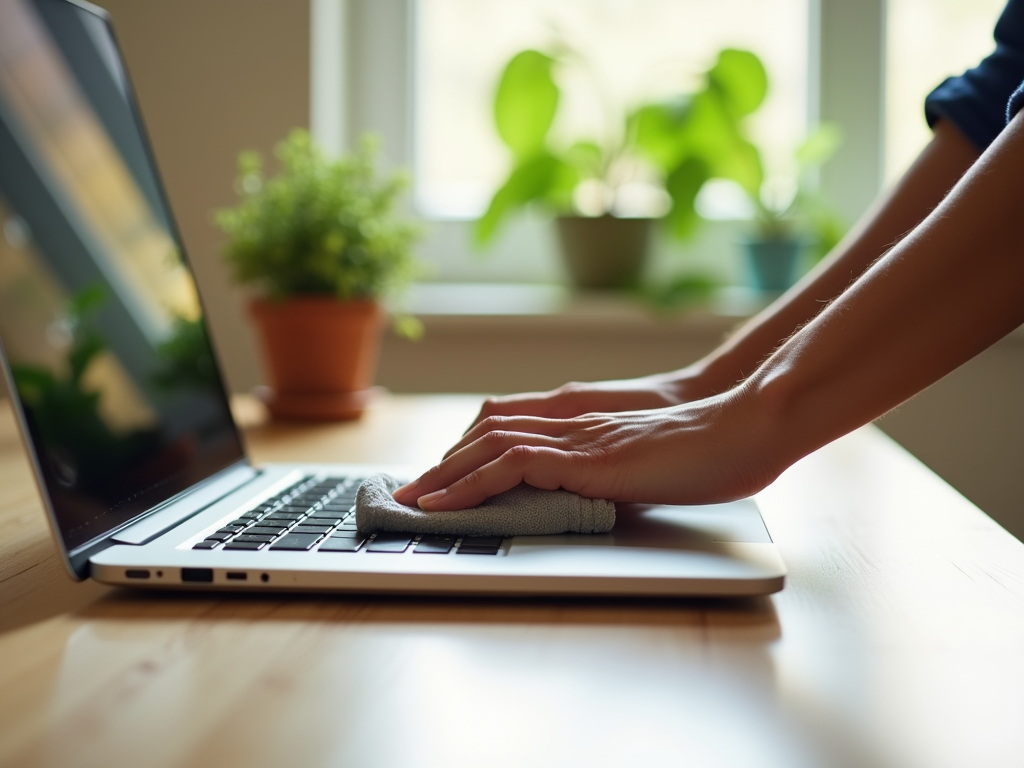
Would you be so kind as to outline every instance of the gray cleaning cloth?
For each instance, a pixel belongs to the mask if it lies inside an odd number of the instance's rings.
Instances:
[[[356,521],[359,531],[367,533],[382,531],[411,533],[480,536],[504,536],[554,534],[569,532],[588,533],[603,533],[611,530],[615,521],[615,506],[611,501],[590,499],[564,490],[547,491],[524,484],[490,498],[476,508],[453,511],[427,512],[398,503],[391,495],[401,484],[389,475],[377,474],[367,479],[358,490],[356,501]]]

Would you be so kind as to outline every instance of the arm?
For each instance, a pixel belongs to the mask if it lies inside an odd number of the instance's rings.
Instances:
[[[566,418],[589,412],[605,412],[664,407],[701,398],[727,390],[750,374],[787,336],[814,317],[828,301],[837,296],[873,262],[929,214],[977,158],[977,152],[951,123],[937,123],[934,137],[894,189],[875,206],[833,252],[793,288],[748,323],[709,356],[682,370],[637,379],[589,383],[571,383],[550,392],[513,395],[488,400],[477,420],[494,415],[525,415]]]
[[[797,459],[883,413],[945,375],[1024,322],[1024,224],[1020,213],[1024,192],[1024,116],[1019,114],[945,199],[919,226],[870,268],[826,308],[779,347],[747,380],[729,391],[696,402],[653,410],[552,419],[525,416],[493,417],[475,425],[442,463],[395,495],[399,501],[437,510],[469,507],[522,481],[541,488],[565,488],[587,496],[656,503],[707,503],[741,497],[760,490]]]

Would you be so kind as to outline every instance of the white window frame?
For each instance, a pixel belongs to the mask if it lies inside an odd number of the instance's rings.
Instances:
[[[414,168],[416,99],[415,42],[417,0],[310,0],[311,131],[330,150],[349,149],[361,134],[372,131],[382,138],[388,165]],[[821,174],[821,188],[850,224],[860,217],[882,188],[884,169],[885,50],[886,0],[808,0],[808,126],[831,120],[843,126],[845,142]],[[468,220],[430,220],[430,233],[421,250],[427,259],[438,265],[441,279],[468,281],[555,282],[561,276],[552,235],[539,221],[520,216],[499,238],[486,258],[472,258]]]

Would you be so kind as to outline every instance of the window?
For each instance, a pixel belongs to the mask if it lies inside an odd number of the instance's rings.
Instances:
[[[716,0],[440,0],[313,0],[313,124],[330,146],[342,146],[369,129],[382,135],[389,160],[415,170],[417,212],[432,222],[422,251],[438,281],[552,282],[561,279],[554,239],[546,222],[523,215],[510,223],[483,259],[473,253],[468,228],[505,172],[507,159],[490,123],[491,93],[501,68],[512,53],[526,46],[544,46],[554,23],[599,58],[620,99],[640,99],[667,87],[704,66],[719,48],[729,45],[751,48],[765,60],[774,89],[753,127],[757,141],[768,148],[769,162],[780,167],[807,126],[820,119],[838,121],[846,135],[837,157],[822,171],[822,187],[850,223],[862,213],[886,181],[896,178],[928,139],[922,108],[923,96],[944,78],[974,64],[992,49],[991,30],[1005,0]],[[691,265],[714,265],[727,280],[739,278],[735,244],[740,227],[716,224],[684,252]],[[571,103],[559,131],[589,120],[587,104]],[[332,121],[323,119],[325,96],[338,98]],[[656,252],[656,262],[679,264],[675,257]],[[346,41],[347,56],[337,56],[337,39]]]
[[[924,119],[923,102],[927,94],[948,76],[956,75],[973,66],[994,50],[993,29],[1006,0],[888,0],[888,28],[886,102],[886,180],[893,181],[907,168],[930,138],[930,132]]]
[[[639,101],[691,89],[697,74],[707,68],[723,46],[750,49],[762,58],[770,75],[770,97],[756,115],[752,129],[758,143],[766,148],[766,162],[784,168],[806,128],[807,0],[722,0],[713,4],[696,0],[465,0],[419,0],[416,11],[415,46],[416,124],[415,149],[416,203],[427,217],[468,218],[481,215],[491,194],[507,173],[508,158],[494,131],[490,115],[493,92],[503,66],[514,53],[525,48],[548,48],[560,38],[582,54],[616,114]],[[554,132],[570,138],[587,138],[600,131],[609,107],[598,102],[593,85],[578,68],[560,72],[564,98]]]

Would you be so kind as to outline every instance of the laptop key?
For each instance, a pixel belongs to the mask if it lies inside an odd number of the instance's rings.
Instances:
[[[224,549],[229,550],[257,550],[266,545],[262,542],[238,541],[228,541],[224,546]]]
[[[358,530],[350,529],[352,530],[336,530],[332,535],[333,538],[358,538],[362,539],[366,538],[365,534],[360,533]]]
[[[327,525],[308,524],[304,522],[292,529],[292,533],[308,533],[325,534],[331,530],[333,526]]]
[[[220,542],[226,541],[236,534],[234,531],[219,531],[212,534],[205,538],[208,540]]]
[[[287,528],[283,526],[271,526],[257,525],[247,530],[245,535],[258,535],[277,536],[283,533]]]
[[[414,552],[418,554],[449,554],[455,543],[455,537],[449,536],[423,536],[420,541],[415,547]]]
[[[412,539],[408,534],[387,533],[379,533],[367,546],[367,552],[400,553],[405,552],[411,543]]]
[[[363,538],[329,538],[322,543],[318,550],[320,552],[353,552],[357,551],[363,542]]]
[[[275,512],[264,519],[264,522],[279,520],[292,521],[303,518],[305,514],[294,512]]]
[[[242,534],[233,539],[234,542],[243,542],[268,543],[274,539],[277,535],[275,535]]]
[[[306,551],[313,547],[321,537],[319,534],[305,534],[289,533],[273,544],[270,548],[276,550]]]
[[[461,546],[496,547],[500,547],[503,541],[503,538],[499,536],[473,537],[468,536],[463,538]]]
[[[492,547],[470,546],[460,545],[456,552],[458,555],[496,555],[500,551],[500,547]]]
[[[196,543],[192,549],[201,550],[207,550],[215,548],[218,544],[222,543],[218,540],[214,540],[209,539]]]

